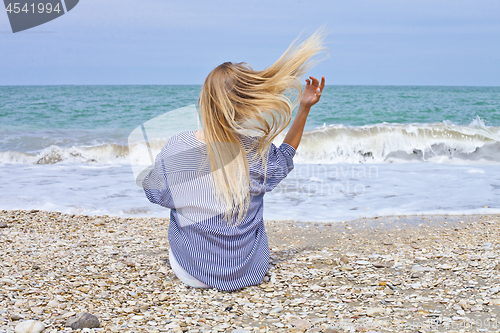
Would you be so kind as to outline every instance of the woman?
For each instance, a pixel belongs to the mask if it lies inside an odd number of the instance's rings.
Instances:
[[[202,130],[183,132],[170,138],[156,159],[155,166],[144,180],[143,185],[147,198],[152,202],[171,209],[169,233],[170,253],[170,262],[174,272],[183,282],[192,287],[234,290],[261,283],[269,264],[269,248],[263,220],[263,197],[265,192],[270,191],[293,169],[293,158],[299,145],[310,108],[319,101],[325,82],[324,76],[320,81],[310,76],[303,92],[300,78],[312,65],[311,59],[323,49],[324,34],[317,32],[300,44],[293,43],[283,55],[271,66],[261,71],[252,70],[246,63],[223,63],[209,74],[202,88],[198,108],[201,115]],[[278,134],[286,128],[291,120],[292,110],[299,104],[296,116],[280,148],[271,143]]]

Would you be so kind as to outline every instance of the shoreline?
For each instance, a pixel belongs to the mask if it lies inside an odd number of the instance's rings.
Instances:
[[[139,332],[269,332],[318,332],[379,331],[412,332],[416,330],[459,331],[500,330],[497,318],[500,313],[500,215],[397,216],[361,219],[342,223],[324,223],[284,221],[265,221],[272,258],[264,283],[234,292],[194,289],[185,286],[176,278],[168,264],[168,219],[73,215],[40,211],[0,211],[0,252],[2,256],[0,286],[0,332],[11,332],[21,319],[41,320],[50,332],[63,329],[66,320],[74,314],[89,312],[98,317],[101,327],[90,331]]]

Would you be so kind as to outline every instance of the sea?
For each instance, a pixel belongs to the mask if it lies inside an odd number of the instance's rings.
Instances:
[[[307,222],[338,222],[367,217],[436,214],[500,214],[500,87],[398,86],[326,86],[319,103],[310,111],[302,141],[294,159],[295,168],[277,188],[265,195],[264,218],[270,220],[291,220]],[[93,86],[62,85],[58,86],[0,86],[0,210],[22,209],[56,211],[71,214],[104,215],[128,217],[169,217],[169,210],[149,202],[140,186],[140,179],[169,137],[179,132],[200,128],[195,106],[202,86],[181,85]],[[274,143],[279,146],[285,134],[279,134]]]

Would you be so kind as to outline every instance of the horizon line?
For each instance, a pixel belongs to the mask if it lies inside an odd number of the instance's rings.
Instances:
[[[29,86],[34,87],[57,86],[201,86],[204,84],[4,84],[0,84],[0,87],[18,87]],[[476,87],[495,88],[500,87],[500,85],[468,85],[434,84],[325,84],[325,86],[354,86],[387,87]]]

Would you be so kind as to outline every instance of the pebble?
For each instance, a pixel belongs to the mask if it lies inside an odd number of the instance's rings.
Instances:
[[[500,290],[500,288],[498,287],[493,287],[487,290],[492,294],[497,294]]]
[[[49,307],[54,308],[59,306],[59,302],[56,300],[52,300],[46,305]]]
[[[411,271],[416,272],[422,272],[435,271],[435,269],[433,268],[423,266],[419,265],[414,265],[413,267],[412,265]]]
[[[500,299],[496,298],[498,299],[490,299],[489,303],[493,305],[500,305]]]
[[[72,317],[71,317],[66,321],[65,325],[66,327],[70,327],[75,330],[75,329],[92,328],[96,328],[100,326],[100,324],[99,320],[96,316],[89,313],[82,313]]]
[[[384,293],[388,295],[392,295],[396,292],[389,287],[387,287],[384,289]]]
[[[372,317],[376,315],[376,314],[380,314],[385,312],[384,308],[380,307],[371,307],[373,308],[368,308],[366,311],[366,315],[368,316],[372,316]]]
[[[375,263],[374,262],[373,267],[378,268],[390,268],[391,266],[390,264],[382,263]]]
[[[321,286],[317,285],[313,285],[309,288],[313,291],[317,291],[315,292],[322,290],[323,288]]]
[[[71,311],[69,312],[67,312],[63,314],[59,317],[61,317],[61,319],[65,319],[76,315],[76,313]]]
[[[285,309],[282,307],[276,307],[278,308],[274,308],[269,311],[270,315],[272,313],[278,313],[283,311]]]
[[[295,327],[299,328],[300,329],[306,330],[310,328],[311,328],[311,324],[309,321],[301,319],[299,319],[291,322],[291,324]]]
[[[20,322],[16,325],[15,329],[15,333],[38,333],[42,332],[45,328],[45,326],[42,322],[34,320],[28,320]]]
[[[12,313],[10,316],[11,320],[14,321],[15,321],[19,320],[24,319],[24,318],[25,317],[20,314],[16,313]]]
[[[0,224],[0,228],[7,228],[10,226],[6,223],[2,222]]]

